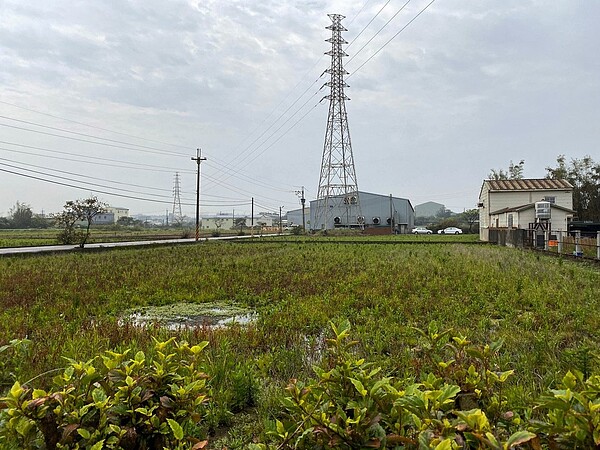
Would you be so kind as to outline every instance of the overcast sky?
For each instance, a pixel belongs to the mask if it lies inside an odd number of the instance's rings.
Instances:
[[[179,173],[183,214],[195,215],[195,148],[202,147],[202,213],[249,213],[252,196],[258,211],[299,208],[296,191],[305,186],[307,199],[313,199],[317,190],[327,115],[323,72],[328,66],[329,13],[345,14],[348,85],[348,117],[359,190],[407,198],[415,205],[434,200],[457,212],[476,207],[480,186],[492,168],[507,168],[510,161],[525,160],[525,177],[541,178],[560,153],[574,159],[588,154],[600,161],[600,57],[600,2],[569,0],[546,1],[510,0],[437,0],[400,32],[431,0],[326,0],[146,0],[142,1],[0,0],[0,215],[6,215],[17,200],[30,204],[35,212],[58,212],[67,200],[95,195],[111,205],[129,207],[131,214],[164,214],[172,209],[175,174]]]

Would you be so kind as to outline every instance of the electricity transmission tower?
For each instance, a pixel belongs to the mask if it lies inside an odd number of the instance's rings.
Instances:
[[[180,182],[179,175],[177,172],[175,175],[173,191],[173,207],[172,212],[173,222],[178,225],[181,225],[183,221],[183,216],[181,207],[180,188]]]
[[[331,65],[325,72],[330,75],[330,79],[324,86],[330,87],[330,93],[323,98],[329,100],[329,107],[327,127],[325,137],[317,199],[317,210],[315,216],[316,221],[314,228],[324,228],[360,226],[365,219],[361,216],[358,192],[358,187],[347,117],[345,101],[350,99],[344,94],[344,88],[349,87],[344,81],[344,75],[349,73],[343,67],[343,57],[347,56],[342,47],[347,42],[342,37],[341,33],[346,30],[341,23],[345,16],[338,14],[329,14],[332,24],[325,28],[332,31],[332,37],[325,42],[331,42],[331,50],[325,54],[331,56]]]

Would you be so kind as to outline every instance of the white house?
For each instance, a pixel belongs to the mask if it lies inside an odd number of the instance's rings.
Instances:
[[[509,229],[513,228],[528,229],[536,222],[536,216],[535,203],[541,201],[550,202],[550,221],[552,231],[566,231],[568,222],[572,219],[574,214],[572,197],[573,187],[567,180],[539,179],[514,179],[510,180],[484,180],[479,197],[480,240],[489,241],[489,229]]]
[[[129,208],[108,206],[106,209],[108,213],[112,213],[114,216],[114,223],[119,222],[117,221],[123,217],[129,217]]]

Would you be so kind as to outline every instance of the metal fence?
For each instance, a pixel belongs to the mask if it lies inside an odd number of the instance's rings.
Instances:
[[[497,229],[489,229],[489,242],[504,246],[523,248],[530,248],[542,250],[558,254],[595,259],[600,260],[600,232],[597,232],[596,237],[586,237],[582,236],[580,231],[571,232],[547,230],[542,231],[533,229],[513,229],[499,228]]]

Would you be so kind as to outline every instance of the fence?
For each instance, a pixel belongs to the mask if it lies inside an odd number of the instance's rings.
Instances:
[[[513,229],[500,228],[496,229],[489,229],[489,242],[504,246],[523,248],[534,248],[558,254],[571,255],[577,257],[585,257],[600,260],[600,231],[597,233],[596,238],[586,237],[582,237],[580,231],[568,233],[563,231],[557,231],[547,230],[543,231],[530,229]]]

